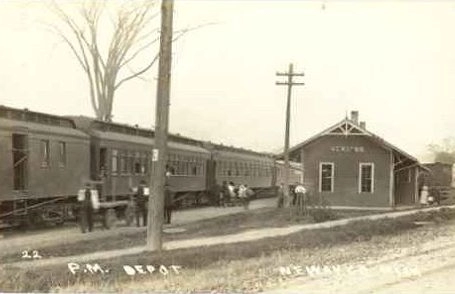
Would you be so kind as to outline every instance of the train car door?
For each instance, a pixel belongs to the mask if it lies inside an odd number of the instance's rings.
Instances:
[[[27,190],[28,186],[28,136],[25,134],[12,133],[12,146],[13,168],[13,186],[14,190],[19,191]]]
[[[216,161],[212,159],[208,159],[207,161],[206,159],[206,170],[205,168],[206,174],[206,189],[209,190],[213,188],[213,187],[216,183]]]

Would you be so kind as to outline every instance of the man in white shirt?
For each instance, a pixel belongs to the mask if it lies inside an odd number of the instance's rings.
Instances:
[[[296,196],[296,204],[298,208],[304,210],[302,211],[306,216],[307,212],[307,202],[306,195],[307,191],[305,188],[301,183],[297,183],[294,191]]]

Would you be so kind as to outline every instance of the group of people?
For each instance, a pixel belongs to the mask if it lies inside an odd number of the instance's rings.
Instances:
[[[135,194],[135,198],[136,212],[135,214],[136,218],[136,224],[139,228],[141,222],[140,220],[142,216],[142,225],[145,226],[147,225],[148,212],[147,205],[147,200],[150,193],[145,181],[141,181],[139,185]],[[169,189],[169,185],[167,180],[166,180],[164,192],[164,219],[166,224],[171,224],[171,218],[173,207],[174,197],[174,193]],[[166,179],[169,177],[167,175]]]
[[[77,199],[80,204],[79,217],[81,227],[83,234],[88,230],[90,233],[93,229],[94,219],[94,212],[99,209],[100,205],[98,193],[98,190],[93,187],[91,183],[86,183],[83,189],[79,190]],[[135,211],[136,224],[139,228],[142,218],[142,225],[147,226],[148,211],[147,207],[148,199],[150,195],[148,186],[144,180],[141,180],[137,188],[133,189],[134,194],[133,198]],[[169,171],[166,175],[164,194],[164,219],[166,224],[170,224],[174,201],[174,195],[169,186],[169,178],[170,174]]]
[[[422,206],[435,204],[440,205],[441,199],[441,194],[439,190],[435,187],[430,188],[426,185],[423,185],[420,189],[420,205]]]
[[[219,206],[226,206],[236,201],[238,201],[242,203],[245,209],[248,209],[251,198],[254,194],[254,191],[250,188],[249,188],[247,184],[240,184],[237,186],[231,181],[228,183],[227,181],[223,181],[221,188],[216,194],[219,198],[218,202]]]
[[[288,193],[291,198],[290,203],[293,206],[300,206],[306,211],[308,203],[307,191],[303,184],[297,182],[293,185],[289,185],[289,193]],[[285,194],[284,185],[282,182],[278,188],[277,193],[278,204],[277,202],[277,204],[278,208],[282,208],[284,206]]]

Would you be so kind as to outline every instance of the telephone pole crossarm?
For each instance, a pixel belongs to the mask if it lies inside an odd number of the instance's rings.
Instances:
[[[293,73],[283,72],[285,73],[281,72],[277,72],[276,75],[279,76],[304,76],[304,73]]]
[[[276,82],[276,85],[290,85],[290,83],[286,82]],[[304,83],[298,82],[292,82],[291,86],[292,85],[305,85]]]

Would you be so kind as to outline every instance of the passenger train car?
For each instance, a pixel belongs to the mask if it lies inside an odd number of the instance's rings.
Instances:
[[[87,134],[77,129],[73,121],[66,118],[23,110],[0,107],[0,218],[8,220],[22,220],[31,221],[30,217],[34,220],[38,217],[45,219],[61,219],[61,211],[65,209],[67,202],[71,202],[68,196],[76,193],[83,181],[89,179],[89,160],[90,140]]]
[[[153,130],[114,123],[108,123],[85,117],[63,117],[0,106],[0,220],[11,224],[37,222],[37,220],[63,222],[66,218],[75,216],[77,212],[77,192],[85,182],[90,181],[97,185],[101,200],[107,216],[117,217],[127,213],[131,206],[132,189],[142,180],[149,182],[150,172],[153,167],[151,154],[154,143],[154,134]],[[176,193],[176,201],[179,206],[195,202],[208,204],[215,195],[211,195],[212,188],[223,181],[246,184],[257,191],[274,187],[276,180],[275,161],[271,155],[192,139],[170,133],[168,143],[168,152],[167,165],[172,174],[169,181],[171,189]]]

